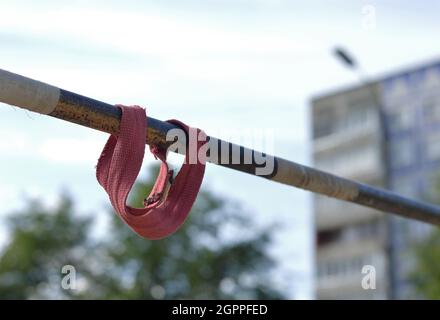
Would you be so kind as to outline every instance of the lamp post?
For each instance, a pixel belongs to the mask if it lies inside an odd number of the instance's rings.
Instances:
[[[391,189],[390,180],[390,164],[388,150],[388,137],[386,127],[386,121],[383,107],[379,96],[372,83],[365,74],[355,59],[347,51],[340,47],[336,47],[333,52],[336,58],[357,75],[361,83],[368,88],[371,98],[378,115],[379,119],[380,149],[380,153],[381,161],[384,167],[383,180],[384,187],[387,189]],[[386,249],[388,261],[387,270],[389,284],[388,285],[388,299],[396,299],[396,286],[397,278],[395,272],[395,268],[397,265],[396,260],[394,240],[395,232],[394,227],[393,218],[387,215],[385,218],[386,230]]]

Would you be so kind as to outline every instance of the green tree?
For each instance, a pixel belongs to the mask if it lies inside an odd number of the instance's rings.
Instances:
[[[0,299],[52,298],[70,297],[73,291],[61,290],[61,268],[66,265],[72,265],[78,268],[86,270],[83,258],[89,244],[88,236],[91,223],[91,219],[86,217],[78,217],[73,214],[74,210],[73,203],[68,194],[63,194],[57,207],[50,209],[43,206],[39,201],[31,200],[23,210],[12,214],[7,221],[11,235],[11,239],[1,253],[0,262]]]
[[[416,245],[414,250],[416,261],[416,265],[413,272],[411,274],[410,279],[414,286],[417,293],[423,297],[430,299],[440,299],[440,230],[436,228],[426,240]]]
[[[281,294],[270,281],[270,273],[274,263],[265,249],[270,242],[270,227],[259,231],[238,204],[202,190],[184,226],[171,236],[163,240],[149,241],[138,236],[112,212],[111,224],[106,236],[94,243],[91,239],[92,218],[84,218],[75,213],[71,200],[65,196],[57,208],[50,210],[35,202],[30,203],[26,209],[10,218],[10,241],[0,255],[0,298],[60,298],[137,299],[186,298],[190,299],[245,298],[282,298]],[[64,290],[60,288],[61,277],[60,268],[67,264],[75,266],[82,285],[76,290]],[[130,204],[139,206],[142,200],[152,187],[153,181],[149,180],[135,186],[130,199]]]
[[[227,298],[278,298],[282,295],[271,286],[269,275],[273,262],[266,252],[266,247],[270,240],[269,229],[259,232],[253,228],[248,216],[244,216],[240,207],[236,204],[218,197],[207,191],[201,191],[189,217],[182,228],[170,237],[157,241],[147,241],[134,234],[117,216],[113,219],[109,237],[115,240],[107,242],[106,254],[112,262],[104,273],[102,295],[108,298],[200,298],[206,299]],[[140,205],[152,187],[152,182],[137,184],[130,201],[134,205]],[[106,292],[107,285],[119,289]],[[125,274],[125,278],[120,275]]]
[[[414,286],[417,295],[430,299],[440,299],[440,229],[438,228],[432,230],[428,237],[419,241],[413,246],[412,251],[415,261],[414,267],[409,276],[410,283]],[[436,173],[433,177],[434,184],[432,189],[436,192],[425,195],[425,201],[440,205],[440,173]]]

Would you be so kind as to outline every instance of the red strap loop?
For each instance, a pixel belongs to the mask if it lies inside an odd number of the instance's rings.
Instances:
[[[138,234],[143,237],[151,240],[163,238],[173,233],[182,225],[190,210],[197,196],[203,179],[205,168],[205,159],[198,160],[196,164],[191,164],[189,155],[191,148],[187,150],[184,163],[176,177],[173,179],[173,171],[170,171],[166,160],[166,151],[154,146],[150,147],[151,152],[162,161],[159,175],[149,196],[144,201],[144,208],[133,208],[126,205],[128,195],[137,177],[141,167],[145,150],[145,139],[147,132],[147,120],[145,109],[138,106],[129,106],[117,105],[122,111],[119,136],[111,135],[106,144],[98,161],[96,173],[98,181],[108,194],[111,202],[118,215]],[[197,140],[197,155],[202,146],[206,143],[206,135],[197,128],[197,134],[201,141]],[[168,121],[177,125],[187,132],[194,129],[176,120]]]

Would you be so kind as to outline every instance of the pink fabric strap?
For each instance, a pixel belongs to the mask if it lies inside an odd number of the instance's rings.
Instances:
[[[118,105],[122,112],[119,134],[110,136],[98,161],[96,173],[98,181],[108,194],[111,202],[118,215],[138,234],[143,237],[151,240],[163,238],[173,233],[182,225],[190,210],[197,196],[203,179],[205,168],[205,159],[197,159],[197,164],[190,164],[189,159],[190,148],[186,151],[185,161],[175,179],[166,162],[166,150],[150,147],[151,152],[162,161],[159,175],[149,196],[144,202],[144,208],[134,208],[126,205],[127,198],[141,168],[145,150],[145,139],[147,132],[147,119],[145,110],[137,106],[129,106]],[[203,141],[197,141],[197,153],[206,141],[206,135],[197,128],[197,132],[201,135]],[[188,133],[190,127],[176,120],[170,120],[169,122],[177,125]]]

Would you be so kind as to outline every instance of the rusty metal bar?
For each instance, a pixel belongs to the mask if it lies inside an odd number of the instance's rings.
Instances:
[[[325,172],[274,156],[266,155],[260,152],[217,139],[209,136],[209,143],[214,146],[222,144],[227,145],[229,150],[240,150],[240,163],[232,163],[232,153],[211,155],[208,161],[221,166],[254,175],[258,175],[269,180],[292,186],[342,200],[366,206],[386,212],[390,212],[407,218],[414,219],[437,225],[440,225],[440,207],[406,198],[392,192],[353,181]],[[71,92],[9,72],[0,69],[0,102],[6,103],[108,133],[117,135],[119,130],[119,123],[121,115],[120,109],[112,105]],[[168,147],[172,142],[166,140],[167,131],[178,128],[171,124],[149,117],[146,143],[164,147]],[[257,174],[263,165],[255,159],[261,156],[266,157],[266,160],[273,161],[273,170],[266,174]],[[251,154],[252,163],[245,163],[244,156]]]

